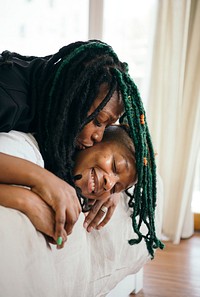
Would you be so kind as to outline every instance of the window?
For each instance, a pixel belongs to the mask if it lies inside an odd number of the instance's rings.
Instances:
[[[79,40],[88,40],[88,30],[89,0],[41,0],[7,0],[5,1],[1,0],[0,7],[0,39],[1,37],[0,52],[6,50],[15,51],[25,55],[37,55],[41,56],[51,54],[58,51],[63,46],[69,43]]]
[[[145,104],[145,86],[148,79],[149,56],[151,51],[152,38],[152,34],[154,26],[156,7],[157,0],[140,0],[142,1],[134,0],[106,0],[104,3],[103,36],[103,40],[111,45],[118,54],[120,60],[127,62],[129,65],[129,70],[132,77],[138,86],[144,102]]]
[[[66,44],[79,40],[87,40],[90,31],[96,29],[96,38],[102,37],[103,41],[111,44],[121,60],[128,62],[131,74],[139,88],[142,89],[142,85],[147,72],[149,47],[152,36],[151,35],[153,24],[152,20],[154,16],[156,0],[117,0],[72,0],[14,0],[16,1],[9,0],[5,1],[1,0],[0,9],[0,39],[1,37],[0,52],[6,50],[15,51],[27,55],[37,55],[41,56],[53,53]],[[97,22],[103,23],[103,32],[98,32],[99,28]],[[90,21],[92,15],[93,22],[91,24]],[[99,20],[102,16],[104,20]]]

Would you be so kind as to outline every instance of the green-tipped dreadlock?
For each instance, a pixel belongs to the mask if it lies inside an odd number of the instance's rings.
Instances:
[[[21,61],[22,64],[31,68],[30,74],[27,78],[29,86],[28,93],[29,101],[37,104],[30,107],[35,109],[35,117],[29,129],[23,132],[35,132],[41,152],[45,162],[45,167],[74,186],[73,175],[72,177],[73,159],[75,148],[75,139],[82,128],[89,122],[93,120],[104,107],[110,99],[116,90],[119,95],[119,104],[123,99],[125,109],[125,113],[119,122],[129,124],[131,131],[131,136],[135,146],[136,163],[138,176],[138,180],[133,193],[127,193],[130,198],[129,206],[133,208],[132,221],[133,228],[139,238],[135,239],[131,239],[128,243],[133,244],[139,243],[143,238],[146,242],[148,250],[153,258],[154,248],[158,247],[163,248],[163,244],[157,239],[155,232],[154,219],[154,215],[156,203],[156,169],[152,144],[146,121],[144,108],[137,88],[128,73],[127,64],[120,61],[111,47],[105,43],[95,40],[84,42],[76,42],[62,48],[55,54],[44,57],[28,57],[6,51],[0,56],[0,66],[6,65],[12,67],[15,61]],[[108,87],[108,93],[102,102],[92,114],[88,117],[87,115],[92,104],[99,94],[99,88],[105,82]],[[145,235],[141,233],[140,228],[142,223],[146,224],[148,231]]]
[[[86,124],[95,117],[98,112],[102,109],[111,97],[116,87],[117,82],[118,90],[122,97],[125,109],[125,114],[120,120],[121,123],[126,123],[129,125],[132,139],[135,146],[136,154],[136,164],[138,177],[138,181],[135,187],[133,194],[127,192],[130,198],[129,206],[133,208],[132,221],[133,228],[138,236],[138,239],[132,239],[128,242],[132,245],[140,242],[143,237],[146,242],[149,253],[153,258],[154,252],[154,248],[163,248],[163,244],[156,237],[154,221],[156,202],[156,168],[153,149],[142,102],[136,86],[128,74],[127,65],[120,63],[114,51],[106,44],[94,41],[92,42],[81,44],[73,51],[62,60],[56,72],[51,88],[49,96],[51,98],[56,91],[56,86],[62,73],[64,68],[68,66],[84,54],[88,52],[92,55],[93,51],[98,53],[99,57],[102,59],[101,63],[110,72],[111,76],[110,81],[109,79],[110,91],[107,97],[95,112],[91,116],[84,120],[82,126]],[[142,222],[147,226],[148,233],[144,235],[140,231],[140,229]],[[91,66],[90,75],[92,76],[96,72],[98,72],[98,66],[97,68],[93,62],[93,69]],[[103,58],[107,55],[113,59],[112,62],[107,58],[109,62],[106,65],[101,57],[103,53]]]
[[[126,191],[127,195],[130,197],[129,206],[133,208],[132,221],[133,228],[139,238],[128,240],[131,245],[138,243],[144,238],[146,242],[147,248],[153,259],[154,255],[154,248],[159,248],[163,249],[164,245],[156,236],[154,221],[155,217],[156,197],[156,167],[153,148],[150,134],[148,128],[144,107],[138,90],[135,84],[127,72],[122,74],[118,69],[114,69],[113,71],[117,79],[124,103],[125,113],[120,119],[120,123],[129,124],[131,137],[135,146],[135,154],[138,179],[137,183],[132,194]],[[148,231],[145,235],[140,232],[140,228],[143,221],[147,227]]]

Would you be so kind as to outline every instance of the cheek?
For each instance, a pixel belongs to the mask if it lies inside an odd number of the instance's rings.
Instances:
[[[83,168],[80,168],[76,170],[76,174],[81,174],[82,176],[81,178],[75,181],[76,186],[78,186],[82,191],[87,183],[88,179],[88,170],[83,170]]]
[[[73,173],[74,177],[76,175],[82,174],[84,166],[83,161],[85,159],[84,156],[85,151],[80,151],[76,157],[75,161],[75,165],[73,169]]]
[[[82,130],[79,135],[80,138],[90,138],[94,131],[94,128],[92,123],[90,123],[86,125]]]
[[[122,183],[126,185],[128,185],[128,187],[132,187],[135,183],[135,172],[132,172],[128,174],[124,174],[124,176],[122,178]]]
[[[107,155],[106,154],[102,155],[103,151],[103,149],[102,149],[98,156],[98,158],[96,160],[97,165],[103,170],[107,172],[110,172],[112,169],[112,159],[111,154]]]
[[[75,181],[75,185],[81,189],[82,189],[82,185],[83,181],[82,179]]]

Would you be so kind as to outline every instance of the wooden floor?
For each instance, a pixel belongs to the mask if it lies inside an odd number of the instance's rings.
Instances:
[[[150,261],[144,268],[144,282],[142,291],[135,295],[131,294],[130,296],[139,297],[200,297],[200,233],[195,233],[195,235],[189,239],[182,240],[179,246],[165,241],[166,248],[162,251],[157,251],[154,260]]]

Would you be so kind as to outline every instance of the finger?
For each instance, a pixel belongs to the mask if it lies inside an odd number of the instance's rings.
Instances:
[[[58,244],[58,240],[57,240],[57,249],[62,249],[64,246],[67,240],[67,238],[66,239],[65,238],[61,240],[60,243]],[[58,238],[59,239],[59,238]]]
[[[107,212],[105,216],[98,226],[97,225],[96,229],[99,230],[107,224],[110,220],[112,216],[115,209],[115,207],[110,207]]]
[[[70,235],[72,233],[73,229],[74,226],[77,220],[68,219],[66,222],[65,227],[65,229],[68,235]]]
[[[75,209],[74,213],[72,214],[67,213],[66,216],[66,220],[65,229],[68,235],[70,235],[72,233],[73,229],[74,226],[78,219],[79,215],[81,211],[81,208],[77,208],[79,209]]]
[[[99,223],[99,221],[104,215],[103,211],[99,212],[101,207],[103,204],[103,202],[101,201],[96,201],[94,205],[92,207],[88,214],[86,215],[83,226],[87,229],[87,228],[91,223],[92,222],[96,221],[96,219]]]
[[[97,228],[102,222],[103,220],[105,223],[109,221],[111,217],[114,210],[114,208],[112,207],[110,207],[108,208],[105,204],[102,206],[101,207],[96,215],[96,216],[90,223],[87,228],[87,231],[90,232],[93,228]],[[113,208],[113,210],[111,210],[112,208]]]
[[[55,238],[54,238],[57,244],[58,249],[59,248],[63,247],[64,242],[67,240],[67,234],[64,227],[65,225],[65,212],[63,211],[58,211],[56,212],[55,223]]]
[[[65,210],[65,225],[64,227],[67,234],[68,235],[70,235],[72,233],[73,229],[74,226],[77,221],[82,210],[80,203],[77,197],[78,196],[74,197],[72,205],[68,205],[69,207]]]

